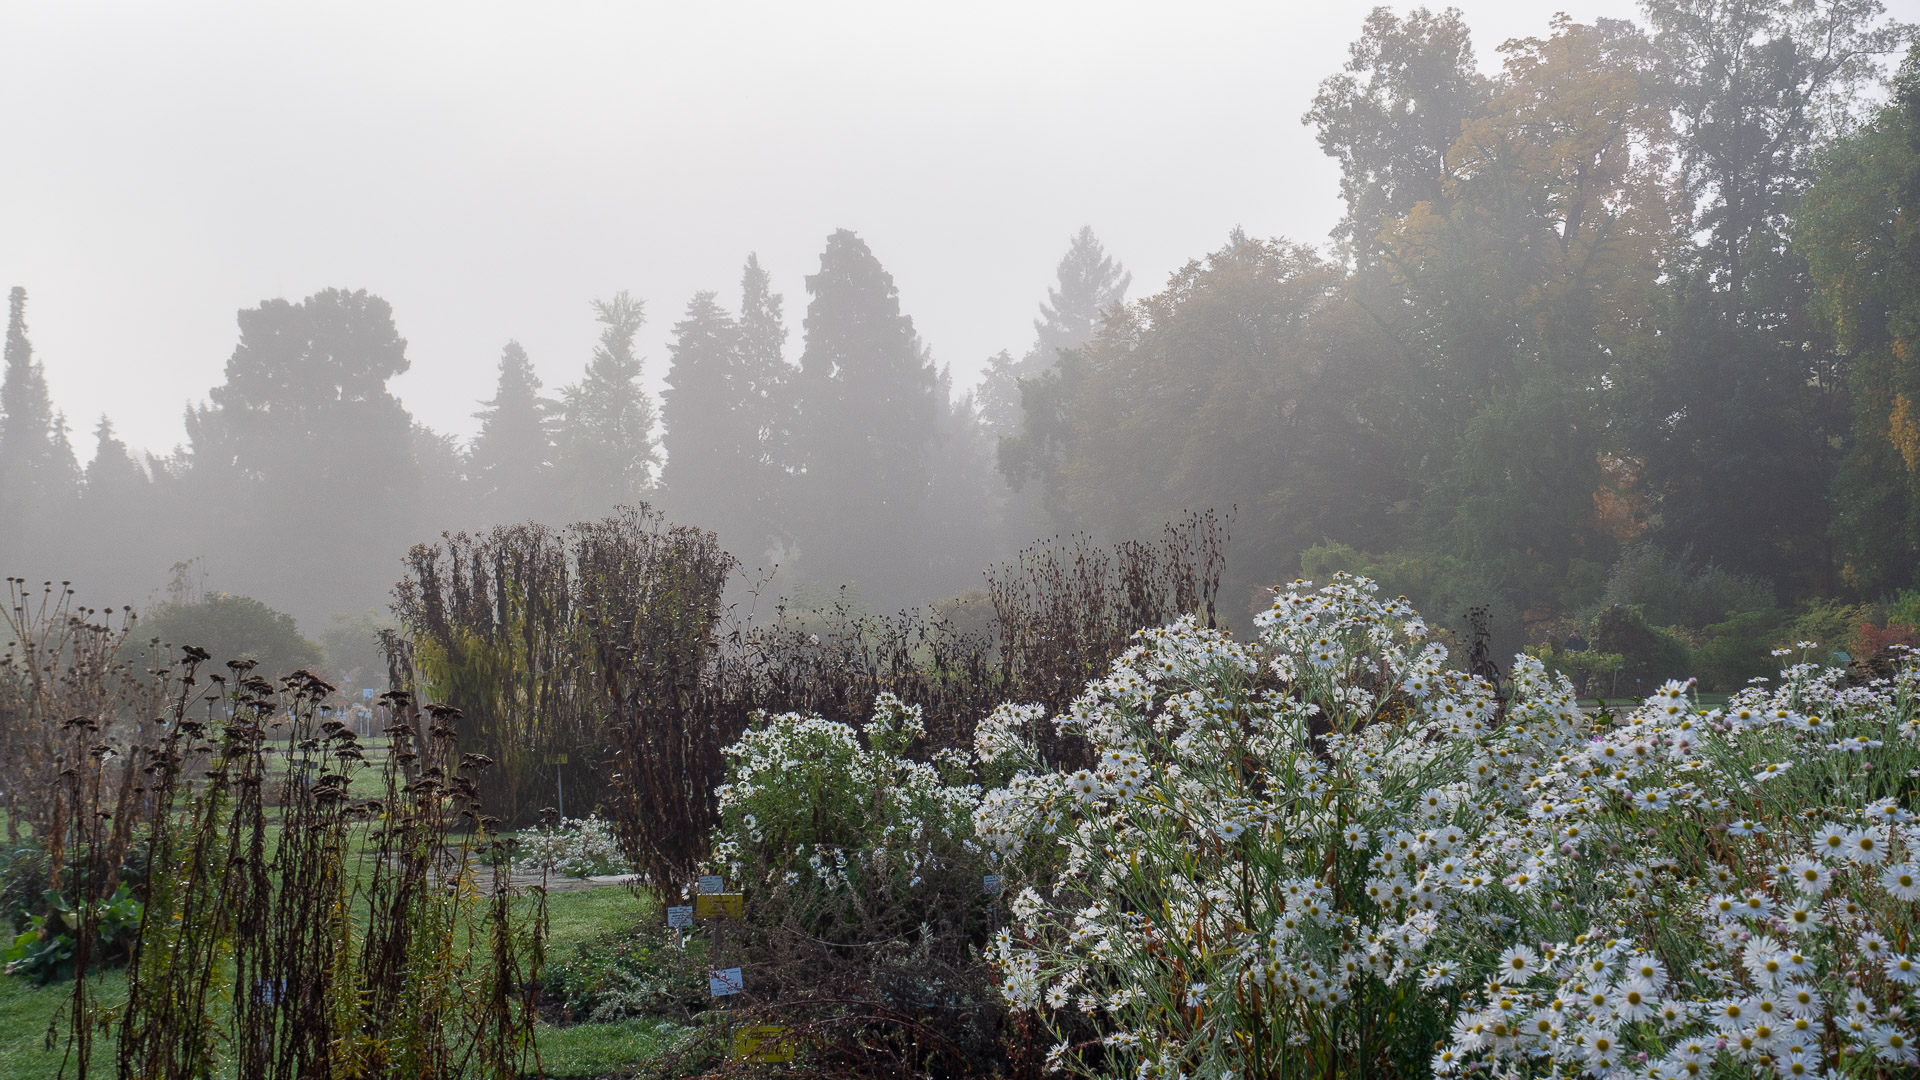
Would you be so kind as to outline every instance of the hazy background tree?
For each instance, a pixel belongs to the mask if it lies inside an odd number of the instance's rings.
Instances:
[[[1805,197],[1800,211],[1795,248],[1807,260],[1813,284],[1811,312],[1848,364],[1853,422],[1834,481],[1834,557],[1841,580],[1847,587],[1871,592],[1915,585],[1920,558],[1920,393],[1920,183],[1920,47],[1909,53],[1900,74],[1895,99],[1872,123],[1831,149],[1822,163],[1821,176]]]
[[[785,337],[781,296],[770,291],[768,275],[750,255],[742,276],[741,316],[735,318],[716,302],[713,292],[697,293],[676,325],[662,406],[665,460],[662,502],[679,517],[717,531],[723,545],[750,567],[778,558],[786,535],[781,519],[782,496],[793,476],[785,469],[789,440],[786,387],[793,373],[782,354]]]
[[[643,365],[634,348],[634,337],[644,322],[644,303],[622,290],[611,299],[592,302],[596,319],[603,327],[599,342],[580,382],[563,387],[556,435],[555,474],[568,514],[579,519],[598,517],[616,506],[640,501],[651,487],[659,457],[655,443],[655,408],[639,383]]]
[[[547,518],[555,507],[550,490],[553,448],[549,425],[551,403],[540,397],[541,383],[522,345],[510,340],[502,350],[495,393],[475,415],[482,424],[469,449],[466,468],[476,509],[484,523],[495,524]]]
[[[807,578],[826,583],[859,581],[869,601],[884,608],[909,597],[916,569],[925,564],[925,528],[938,405],[936,372],[908,316],[903,314],[894,280],[859,236],[844,228],[829,236],[818,272],[806,278],[810,301],[805,321],[805,344],[794,388],[794,455],[803,470],[790,520],[798,537],[799,563]]]
[[[412,421],[386,384],[409,367],[389,304],[363,290],[327,289],[296,303],[277,298],[239,312],[240,341],[226,365],[224,382],[210,391],[209,404],[191,410],[184,499],[177,504],[176,558],[202,554],[234,591],[275,595],[283,607],[310,618],[376,601],[394,575],[394,553],[418,527],[410,506],[422,489]],[[342,530],[354,537],[342,544]]]
[[[1321,150],[1339,163],[1346,213],[1334,232],[1343,250],[1364,261],[1371,255],[1375,237],[1387,220],[1404,215],[1421,202],[1438,203],[1449,175],[1448,153],[1460,136],[1462,123],[1483,113],[1492,88],[1478,71],[1469,30],[1457,8],[1438,13],[1419,7],[1402,19],[1382,5],[1367,15],[1360,37],[1351,44],[1344,71],[1323,81],[1302,123],[1316,127]]]
[[[25,318],[26,290],[17,286],[10,289],[4,353],[4,373],[0,375],[0,550],[18,561],[51,555],[58,547],[80,489],[81,475],[70,443],[65,419],[51,404],[41,363],[35,360]]]
[[[1036,340],[1017,362],[1005,349],[990,360],[982,378],[977,403],[981,418],[994,439],[1018,435],[1023,427],[1020,381],[1035,379],[1053,369],[1062,350],[1076,349],[1091,339],[1108,310],[1124,300],[1132,275],[1107,253],[1089,225],[1080,228],[1057,266],[1055,283],[1048,288],[1048,299],[1040,305],[1040,317],[1034,321]]]

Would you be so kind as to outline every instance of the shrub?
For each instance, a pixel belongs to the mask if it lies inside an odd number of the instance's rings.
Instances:
[[[1624,658],[1618,653],[1604,653],[1593,649],[1573,650],[1558,648],[1548,643],[1526,649],[1526,654],[1539,660],[1549,672],[1569,678],[1580,696],[1584,697],[1610,691],[1610,682],[1614,674],[1624,666]]]
[[[563,819],[555,826],[541,828],[529,834],[522,834],[514,859],[515,872],[523,874],[557,873],[576,878],[591,876],[632,873],[632,868],[622,854],[611,824],[594,814],[586,819]]]
[[[654,918],[623,931],[605,934],[577,945],[569,956],[550,966],[542,980],[541,992],[561,1004],[570,1020],[601,1023],[648,1015],[668,1015],[682,1018],[705,1004],[707,988],[703,949],[698,942],[686,949],[662,920]]]
[[[1645,693],[1665,679],[1686,676],[1691,665],[1688,644],[1669,630],[1653,626],[1637,608],[1616,606],[1605,610],[1596,617],[1592,645],[1596,651],[1619,654],[1622,658],[1617,685],[1610,676],[1595,689],[1608,695],[1622,693],[1632,696]]]
[[[721,820],[712,866],[746,895],[746,922],[711,931],[715,967],[742,967],[747,989],[734,1020],[775,1024],[792,1030],[822,1075],[905,1074],[983,1075],[999,1063],[998,1007],[977,955],[987,939],[989,912],[982,879],[996,864],[971,834],[979,790],[964,774],[964,753],[942,750],[929,762],[911,760],[906,752],[923,734],[920,709],[882,693],[863,729],[801,713],[759,717],[728,753],[727,782],[718,790]]]
[[[1711,563],[1695,567],[1689,548],[1675,554],[1651,544],[1638,544],[1623,553],[1609,573],[1601,603],[1605,607],[1622,606],[1637,607],[1654,625],[1698,628],[1722,621],[1736,612],[1763,610],[1776,606],[1773,586],[1765,580],[1740,576]]]
[[[214,593],[198,599],[171,601],[157,605],[140,618],[138,639],[143,643],[152,637],[172,646],[195,646],[206,650],[220,663],[234,658],[254,661],[260,670],[272,677],[284,676],[298,669],[318,669],[323,655],[320,647],[302,636],[294,618],[250,597],[227,593]]]
[[[1754,678],[1771,675],[1778,665],[1772,652],[1784,635],[1784,615],[1776,609],[1737,613],[1724,621],[1705,627],[1706,640],[1693,653],[1693,669],[1706,688],[1729,692],[1738,689]]]
[[[1808,602],[1802,611],[1789,622],[1785,632],[1787,643],[1800,647],[1798,643],[1804,641],[1817,648],[1817,656],[1844,664],[1847,658],[1862,651],[1857,628],[1873,619],[1873,611],[1862,605],[1849,605],[1833,599],[1818,599]]]

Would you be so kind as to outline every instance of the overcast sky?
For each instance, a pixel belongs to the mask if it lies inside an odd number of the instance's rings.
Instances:
[[[369,289],[391,301],[413,365],[394,387],[419,420],[468,438],[507,339],[524,343],[550,391],[577,378],[596,337],[587,301],[626,288],[648,303],[647,381],[657,392],[670,328],[695,290],[715,288],[732,307],[743,257],[756,250],[788,300],[790,359],[798,356],[805,277],[833,228],[856,229],[890,271],[921,334],[965,386],[993,351],[1027,347],[1033,314],[1071,233],[1085,222],[1135,274],[1134,296],[1157,290],[1172,269],[1218,246],[1230,228],[1320,243],[1339,214],[1335,170],[1299,122],[1319,79],[1338,70],[1370,4],[1337,2],[841,3],[379,3],[103,4],[0,1],[0,285],[27,287],[31,336],[84,463],[102,411],[134,446],[163,451],[183,439],[180,412],[220,380],[240,307],[335,286]],[[1500,40],[1544,32],[1552,6],[1528,0],[1459,0],[1489,70]],[[1569,5],[1575,18],[1633,15],[1631,0]],[[1920,19],[1920,0],[1891,0],[1896,17]]]

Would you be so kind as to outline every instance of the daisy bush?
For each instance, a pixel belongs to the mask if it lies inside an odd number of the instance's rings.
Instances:
[[[1802,664],[1712,710],[1675,682],[1626,714],[1583,713],[1567,680],[1520,656],[1508,694],[1456,669],[1406,602],[1381,600],[1371,581],[1343,576],[1318,591],[1301,582],[1280,591],[1248,644],[1185,621],[1148,632],[1061,716],[1007,706],[980,725],[979,766],[1003,781],[979,796],[974,831],[1013,878],[1012,920],[988,947],[1004,1001],[1051,1032],[1048,1069],[1097,1076],[1383,1075],[1628,1076],[1913,1075],[1914,900],[1920,896],[1920,832],[1906,810],[1919,760],[1911,671],[1883,683],[1846,687],[1840,673]],[[1095,768],[1054,769],[1035,751],[1037,728],[1049,721],[1091,745]]]
[[[981,880],[993,864],[974,836],[973,817],[981,796],[961,751],[911,758],[907,751],[924,736],[920,710],[882,693],[861,729],[802,713],[761,716],[727,752],[728,778],[718,790],[720,818],[711,867],[745,895],[745,920],[703,923],[713,967],[741,967],[746,991],[728,1012],[732,1021],[786,1027],[822,1075],[868,1075],[879,1058],[910,1074],[983,1075],[993,1070],[1002,1050],[997,996],[978,958],[989,932],[990,905]]]
[[[514,861],[514,871],[521,874],[557,873],[578,878],[591,876],[632,873],[632,868],[622,854],[619,842],[610,823],[594,814],[584,819],[562,819],[555,825],[542,828],[522,835]]]
[[[740,741],[726,748],[728,779],[717,791],[721,824],[714,847],[713,866],[759,899],[772,896],[802,899],[824,912],[852,901],[862,908],[910,904],[927,893],[930,880],[972,872],[982,855],[973,840],[973,815],[980,789],[969,779],[965,754],[944,751],[928,763],[907,757],[906,752],[924,734],[920,711],[889,693],[877,697],[872,717],[861,730],[816,716],[789,713],[759,717]],[[979,892],[977,875],[969,895]]]

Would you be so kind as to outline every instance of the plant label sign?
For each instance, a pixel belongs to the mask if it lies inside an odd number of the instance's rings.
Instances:
[[[754,1025],[735,1030],[730,1056],[734,1059],[759,1063],[791,1063],[795,1056],[790,1029],[776,1025]]]
[[[989,874],[982,877],[983,891],[989,895],[998,895],[1002,892],[1004,885],[1003,876],[998,874]]]
[[[698,918],[707,919],[718,918],[741,919],[744,913],[744,894],[740,893],[701,894],[695,898],[694,915]]]
[[[666,909],[667,925],[671,928],[686,928],[692,925],[694,917],[694,908],[690,905],[684,906],[671,906]]]
[[[716,997],[740,994],[743,990],[744,984],[742,969],[735,968],[709,970],[709,988],[710,996]]]
[[[701,875],[698,880],[698,893],[705,895],[718,894],[724,891],[724,883],[721,875]]]

